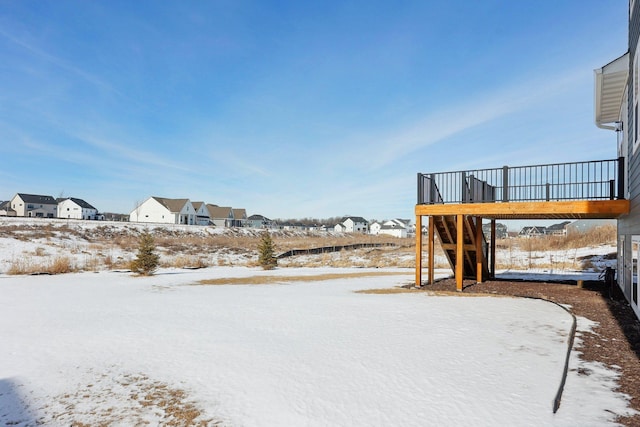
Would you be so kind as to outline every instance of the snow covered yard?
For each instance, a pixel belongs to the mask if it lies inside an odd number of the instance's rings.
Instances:
[[[359,289],[388,288],[410,282],[412,270],[397,271],[399,275],[315,281],[300,281],[271,285],[209,286],[195,285],[200,279],[262,275],[314,276],[320,273],[379,271],[359,269],[281,269],[269,272],[248,268],[216,268],[193,271],[163,270],[155,277],[139,278],[126,273],[104,272],[46,276],[0,276],[0,423],[15,425],[131,425],[148,422],[152,425],[192,420],[192,425],[339,425],[488,425],[605,425],[628,411],[625,397],[614,391],[616,373],[594,364],[585,365],[574,352],[560,411],[552,414],[552,402],[561,379],[571,318],[563,309],[543,301],[488,297],[435,297],[423,293],[375,295],[352,292]],[[591,323],[581,318],[579,329],[588,329]],[[578,374],[588,368],[592,375]]]

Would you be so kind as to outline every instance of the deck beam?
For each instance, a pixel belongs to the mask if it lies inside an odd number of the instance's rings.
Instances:
[[[435,204],[415,205],[415,215],[463,215],[480,216],[486,218],[507,220],[513,219],[614,219],[629,213],[630,209],[630,200],[578,200],[572,201],[526,202],[471,203],[449,204]]]

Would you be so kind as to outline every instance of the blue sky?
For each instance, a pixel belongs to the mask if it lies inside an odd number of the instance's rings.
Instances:
[[[615,133],[598,129],[593,122],[593,71],[627,51],[627,2],[623,0],[535,1],[335,1],[312,2],[290,1],[12,1],[0,0],[0,200],[7,200],[17,192],[82,197],[101,211],[128,213],[149,196],[181,198],[247,209],[248,214],[261,214],[271,218],[327,217],[355,214],[369,219],[412,218],[416,197],[416,173],[614,158],[616,153]]]

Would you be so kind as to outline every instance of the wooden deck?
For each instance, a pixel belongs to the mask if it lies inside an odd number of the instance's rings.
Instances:
[[[441,204],[426,204],[416,205],[414,213],[418,216],[457,215],[476,216],[489,219],[514,220],[519,219],[614,219],[629,213],[629,200],[573,200],[571,201],[554,201],[512,202]]]
[[[423,237],[421,232],[424,216],[428,217],[428,283],[432,284],[434,279],[433,272],[434,268],[433,253],[436,232],[455,273],[458,291],[462,290],[463,277],[475,277],[478,282],[484,281],[487,276],[493,277],[495,270],[495,220],[538,219],[614,219],[629,213],[630,205],[629,200],[619,199],[617,200],[579,200],[512,202],[450,203],[419,204],[415,206],[416,224],[416,286],[422,286],[422,253]],[[490,219],[492,228],[491,241],[487,243],[482,232],[482,219]]]

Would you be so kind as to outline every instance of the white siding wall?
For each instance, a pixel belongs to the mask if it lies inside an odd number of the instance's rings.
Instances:
[[[83,208],[70,199],[59,202],[57,209],[57,217],[65,219],[95,219],[97,215],[97,209]]]
[[[199,225],[203,225],[205,226],[209,224],[209,213],[205,203],[202,203],[199,208],[196,212],[196,223]]]
[[[168,209],[152,198],[149,198],[130,213],[130,222],[162,223],[175,224],[176,223],[176,215],[171,213]]]

